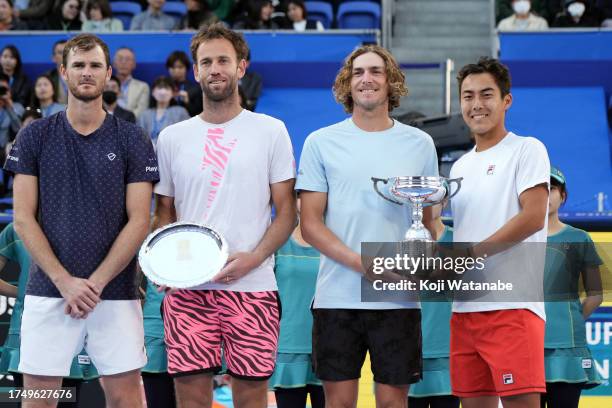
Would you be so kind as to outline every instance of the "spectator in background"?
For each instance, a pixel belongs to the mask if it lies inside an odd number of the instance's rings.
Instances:
[[[67,41],[66,39],[62,39],[55,42],[52,49],[52,60],[55,64],[55,68],[45,73],[47,75],[52,79],[57,97],[58,102],[65,105],[67,102],[67,86],[64,81],[62,77],[59,73],[60,67],[62,63],[62,56],[64,47]]]
[[[568,28],[591,27],[599,27],[600,22],[592,7],[584,0],[565,0],[564,3],[565,7],[563,12],[557,16],[552,26],[555,27]]]
[[[502,20],[498,26],[498,30],[503,31],[535,31],[548,29],[548,22],[543,18],[531,13],[531,1],[527,0],[512,0],[512,6],[514,11],[513,15]]]
[[[234,25],[234,29],[241,29],[256,30],[260,29],[267,30],[272,30],[281,28],[278,24],[271,19],[274,9],[271,0],[252,0],[247,7],[248,8],[247,15],[244,17]]]
[[[184,0],[187,9],[187,13],[181,20],[179,25],[181,29],[189,29],[198,30],[201,26],[210,24],[215,22],[217,19],[216,14],[212,13],[206,0]]]
[[[45,27],[47,30],[62,31],[76,31],[81,30],[82,24],[80,17],[81,4],[79,0],[60,0],[59,5],[55,8],[53,13],[47,17]]]
[[[314,30],[323,31],[324,28],[321,22],[317,20],[307,19],[307,10],[303,0],[289,0],[287,7],[287,15],[289,19],[292,23],[292,28],[296,31]]]
[[[34,121],[34,120],[42,118],[42,116],[40,110],[27,107],[21,119],[21,128],[24,128]],[[13,142],[11,142],[5,151],[10,152],[10,148],[12,147]]]
[[[85,7],[85,13],[87,20],[83,23],[82,30],[84,32],[120,32],[124,30],[123,23],[118,19],[112,17],[112,12],[109,4],[107,0],[88,0]]]
[[[13,12],[14,13],[12,0],[0,0],[0,31],[9,31],[24,30],[28,30],[28,27],[26,23],[13,16]]]
[[[546,19],[549,26],[554,20],[555,16],[563,10],[562,4],[563,0],[531,0],[531,13]],[[512,5],[513,0],[496,0],[497,22],[499,22],[505,18],[515,14]]]
[[[19,51],[14,45],[6,45],[2,50],[0,54],[0,67],[2,72],[9,77],[8,82],[11,91],[12,99],[24,106],[29,102],[31,86],[28,78],[22,70],[22,63]]]
[[[173,82],[173,98],[178,105],[184,107],[189,113],[191,117],[202,112],[202,90],[198,85],[188,80],[188,74],[191,64],[189,58],[185,52],[177,50],[171,53],[166,60],[166,67],[168,70],[170,78]]]
[[[20,10],[17,7],[14,11],[14,15],[15,17],[25,21],[31,29],[40,29],[44,28],[43,23],[44,19],[52,9],[54,4],[54,0],[29,0],[28,8]]]
[[[14,139],[18,132],[21,126],[21,117],[24,113],[25,109],[21,103],[13,101],[11,89],[9,84],[10,79],[5,73],[0,73],[0,162],[5,163],[7,152],[7,148]],[[10,176],[8,172],[2,171],[2,185],[5,192],[8,190],[9,180]]]
[[[149,7],[143,12],[134,17],[131,22],[130,30],[171,30],[177,27],[177,22],[174,17],[164,13],[162,10],[166,0],[148,0]]]
[[[106,84],[102,95],[104,108],[109,114],[112,114],[118,118],[134,123],[136,123],[136,117],[131,111],[124,109],[118,105],[117,101],[120,94],[121,86],[119,79],[113,75]]]
[[[40,110],[41,116],[46,117],[50,116],[58,112],[65,110],[65,105],[58,103],[54,90],[52,79],[47,75],[43,74],[38,77],[35,82],[34,89],[29,107],[32,109],[36,109]]]
[[[121,82],[121,91],[118,102],[119,106],[133,112],[135,116],[139,116],[149,105],[150,87],[144,82],[136,79],[131,76],[136,66],[136,59],[133,51],[127,47],[123,47],[118,49],[114,56],[113,65],[117,77]]]
[[[150,108],[144,111],[138,118],[137,122],[151,138],[155,146],[159,133],[165,128],[170,125],[189,119],[189,114],[185,108],[177,105],[173,98],[173,83],[170,78],[163,76],[158,78],[153,82],[152,98]]]
[[[243,91],[245,98],[245,108],[251,111],[255,111],[257,103],[262,91],[262,78],[260,74],[249,69],[251,59],[250,50],[248,51],[246,61],[246,73],[239,81],[239,87]]]
[[[605,28],[612,28],[612,0],[600,0],[598,4],[600,9],[602,22],[601,26]]]

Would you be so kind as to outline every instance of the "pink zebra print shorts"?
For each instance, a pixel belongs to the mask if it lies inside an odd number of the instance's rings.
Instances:
[[[275,365],[281,310],[277,291],[255,292],[239,292],[219,290],[179,290],[165,296],[162,308],[168,359],[168,373],[174,376],[189,375],[208,372],[217,374],[221,369],[221,350],[223,349],[228,374],[240,379],[257,380],[267,380],[273,373]]]

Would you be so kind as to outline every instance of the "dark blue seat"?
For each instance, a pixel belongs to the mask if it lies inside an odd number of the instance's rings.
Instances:
[[[162,8],[163,12],[172,16],[179,20],[187,14],[187,9],[185,4],[181,2],[172,1],[170,2],[166,2]]]
[[[109,3],[110,5],[113,16],[117,18],[122,22],[125,29],[127,30],[130,26],[132,18],[136,15],[142,12],[141,4],[135,2],[127,1],[113,1]]]
[[[333,10],[331,4],[323,1],[305,1],[305,5],[309,19],[320,21],[326,29],[330,28],[333,21]]]
[[[347,29],[377,29],[381,27],[381,8],[378,3],[367,1],[351,1],[340,4],[337,15],[338,28]]]

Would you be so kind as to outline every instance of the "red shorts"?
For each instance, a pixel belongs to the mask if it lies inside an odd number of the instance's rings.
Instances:
[[[168,373],[173,376],[188,375],[207,372],[218,373],[221,369],[221,355],[222,347],[228,374],[240,379],[257,380],[266,380],[273,374],[275,363],[281,310],[277,291],[257,292],[238,292],[218,290],[179,290],[165,296],[162,308],[168,359]]]
[[[545,321],[527,309],[512,309],[495,311],[460,313],[453,313],[451,318],[450,363],[451,382],[453,394],[462,397],[473,397],[495,395],[500,397],[530,393],[545,393],[544,344]]]

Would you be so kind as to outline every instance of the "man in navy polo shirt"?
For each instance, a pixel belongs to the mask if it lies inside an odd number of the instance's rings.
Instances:
[[[23,373],[25,389],[59,389],[62,376],[68,375],[72,359],[84,346],[104,380],[107,405],[114,407],[142,407],[139,369],[145,364],[142,316],[137,294],[135,253],[148,232],[152,184],[158,180],[157,163],[151,143],[140,128],[103,111],[102,92],[112,73],[108,46],[94,35],[82,34],[66,42],[60,72],[69,88],[67,111],[34,122],[21,131],[5,165],[6,169],[16,173],[14,184],[15,228],[35,262],[27,287],[21,333],[21,355],[19,371]],[[27,407],[49,406],[50,401],[32,400],[25,403]]]

